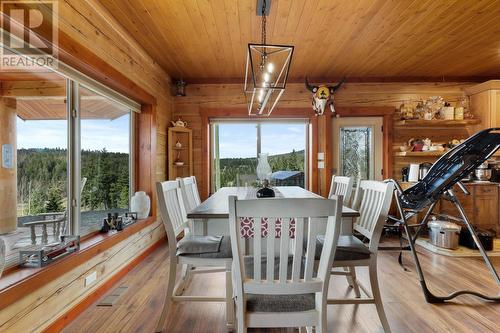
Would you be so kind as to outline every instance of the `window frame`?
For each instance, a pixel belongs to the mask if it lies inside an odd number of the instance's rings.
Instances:
[[[129,205],[130,208],[131,199],[135,191],[136,181],[136,165],[135,161],[136,153],[136,130],[137,114],[141,113],[143,106],[135,101],[109,87],[56,59],[53,60],[57,63],[57,68],[47,68],[49,73],[54,73],[60,76],[66,81],[66,123],[67,131],[66,135],[67,147],[66,157],[67,161],[67,182],[66,184],[68,196],[66,199],[67,203],[67,217],[66,226],[67,234],[74,235],[78,235],[84,238],[89,237],[98,231],[91,231],[85,234],[80,234],[81,210],[81,196],[80,192],[81,174],[81,155],[80,98],[79,87],[82,86],[116,103],[123,105],[129,109]],[[0,44],[0,47],[15,53],[17,53],[6,45]],[[29,56],[18,54],[28,58]],[[6,269],[11,268],[10,264]]]
[[[215,139],[214,132],[215,125],[224,124],[252,124],[256,125],[256,152],[257,156],[261,153],[262,145],[262,124],[276,123],[277,124],[300,124],[304,125],[305,129],[304,178],[304,185],[305,189],[309,189],[310,187],[309,161],[311,152],[310,131],[311,123],[309,118],[288,118],[258,119],[254,118],[250,119],[240,118],[234,118],[230,119],[226,118],[213,118],[209,119],[209,148],[210,184],[209,183],[211,193],[216,192],[216,182],[214,158],[215,150]]]

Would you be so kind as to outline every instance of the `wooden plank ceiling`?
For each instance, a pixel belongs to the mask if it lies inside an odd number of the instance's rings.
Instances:
[[[295,45],[295,51],[290,75],[292,80],[302,80],[305,75],[314,78],[337,78],[345,76],[354,78],[441,77],[490,77],[500,76],[500,1],[496,0],[348,0],[272,0],[268,26],[268,43]],[[256,14],[256,0],[161,0],[101,0],[107,9],[165,70],[174,78],[183,78],[189,81],[240,79],[244,76],[247,42],[260,42],[260,21]]]

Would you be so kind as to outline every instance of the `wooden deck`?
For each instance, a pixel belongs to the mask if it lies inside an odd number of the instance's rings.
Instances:
[[[427,304],[424,300],[409,253],[404,253],[404,260],[410,272],[403,271],[397,262],[397,252],[382,252],[379,257],[379,276],[385,309],[393,332],[468,332],[500,332],[500,303],[489,303],[470,296],[459,297],[454,303],[437,305]],[[164,295],[168,270],[167,255],[167,246],[163,245],[119,282],[115,287],[128,286],[127,290],[112,307],[98,307],[95,303],[66,328],[63,332],[153,332],[160,313]],[[482,262],[477,259],[450,258],[433,254],[422,249],[421,262],[426,272],[429,286],[438,293],[447,293],[460,288],[469,288],[492,293],[498,290]],[[182,332],[197,332],[201,333],[226,332],[224,321],[224,303],[174,303],[164,331],[169,333]],[[358,333],[382,332],[374,305],[336,305],[328,307],[329,331]],[[224,295],[223,274],[211,274],[204,277],[195,276],[192,285],[186,292]],[[352,294],[348,289],[344,278],[336,277],[330,283],[330,294],[338,296],[345,294]],[[251,332],[296,332],[296,329],[270,330],[251,330]],[[366,271],[360,270],[359,277],[362,282],[368,283]],[[500,258],[492,258],[497,270],[500,270]]]

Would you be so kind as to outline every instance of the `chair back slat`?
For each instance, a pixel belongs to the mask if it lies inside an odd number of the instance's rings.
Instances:
[[[191,211],[200,205],[201,203],[196,180],[196,176],[191,176],[180,179],[180,184],[182,191],[185,207],[187,212]]]
[[[339,196],[343,196],[343,201],[344,205],[349,205],[351,198],[354,180],[352,177],[338,176],[333,175],[331,181],[330,191],[328,197],[329,198],[335,195]]]
[[[279,271],[279,282],[282,284],[286,283],[288,273],[289,249],[290,249],[289,245],[290,235],[289,231],[290,223],[290,218],[282,218],[281,221],[280,254]]]
[[[253,237],[254,243],[253,249],[254,251],[254,271],[253,275],[255,279],[262,279],[262,274],[261,270],[262,260],[261,240],[262,236],[261,229],[262,219],[260,218],[256,218],[258,219],[254,219],[254,224],[255,228],[254,233],[254,239]]]
[[[355,220],[354,229],[370,240],[370,250],[376,251],[384,223],[385,223],[392,199],[393,189],[393,183],[385,183],[377,181],[364,180],[360,182],[358,191],[353,208],[359,211],[360,216]]]
[[[184,230],[189,228],[189,226],[183,201],[183,194],[182,196],[179,180],[172,181],[158,182],[157,185],[157,190],[158,204],[161,217],[166,230],[169,243],[176,243],[177,236],[183,231],[189,232],[189,230]]]
[[[234,267],[241,270],[234,272],[237,277],[236,281],[242,281],[244,291],[252,293],[284,294],[320,292],[324,286],[324,282],[328,281],[329,271],[326,267],[331,264],[340,232],[340,217],[342,209],[342,198],[334,196],[331,200],[315,198],[300,199],[296,198],[238,200],[236,196],[231,196],[229,200],[230,212],[230,232],[232,239],[232,248],[233,254],[238,253],[238,257],[233,255]],[[325,238],[329,239],[325,244],[319,266],[324,266],[323,270],[315,270],[314,266],[317,235],[324,231],[324,224],[327,224]],[[252,243],[252,252],[245,257],[243,249],[247,241]],[[245,268],[250,269],[247,263],[250,259],[252,264],[251,272],[245,272]],[[303,254],[304,240],[306,240],[306,250]],[[250,228],[248,222],[252,222]],[[319,271],[323,272],[320,277]]]
[[[274,267],[275,255],[267,255],[268,254],[275,254],[275,245],[276,231],[275,222],[276,222],[274,218],[268,218],[268,232],[266,241],[267,241],[266,262],[267,263],[266,268],[266,278],[269,283],[274,282]]]
[[[294,250],[293,251],[292,276],[292,281],[297,283],[300,278],[300,274],[302,265],[302,261],[303,240],[304,232],[296,232],[293,246]],[[296,221],[295,230],[299,229],[300,230],[304,230],[304,218],[297,218]]]

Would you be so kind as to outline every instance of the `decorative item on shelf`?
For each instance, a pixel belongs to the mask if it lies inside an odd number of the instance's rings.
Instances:
[[[0,236],[0,278],[2,275],[2,273],[5,266],[6,247],[4,241]]]
[[[123,218],[122,216],[119,216],[119,214],[115,212],[114,214],[110,213],[108,213],[108,217],[103,219],[103,224],[101,229],[100,230],[101,233],[106,233],[110,231],[111,230],[122,231],[124,227]]]
[[[408,101],[401,104],[399,110],[401,118],[401,120],[408,120],[413,119],[415,118],[414,111],[414,110],[409,101]]]
[[[179,141],[177,141],[175,145],[175,147],[180,149],[181,148],[183,147],[182,143]]]
[[[305,80],[305,85],[307,89],[313,93],[312,102],[313,109],[316,115],[323,115],[326,105],[328,105],[332,113],[335,113],[334,104],[334,95],[336,91],[340,88],[345,81],[345,76],[341,81],[341,82],[334,86],[323,85],[315,86],[308,83],[307,76]]]
[[[470,101],[468,96],[463,96],[459,99],[458,106],[461,108],[463,108],[463,118],[461,119],[474,119],[474,116],[471,111],[469,105],[470,105]]]
[[[63,235],[60,242],[57,242],[49,244],[32,246],[26,249],[21,249],[19,253],[20,261],[20,266],[31,267],[36,267],[38,268],[43,267],[55,261],[59,260],[72,253],[80,249],[80,236]]]
[[[137,212],[126,212],[124,217],[123,220],[123,226],[125,227],[130,225],[136,222],[138,218],[137,217]]]
[[[175,95],[178,96],[186,96],[185,88],[187,85],[187,83],[182,79],[175,81],[176,92]]]
[[[400,151],[402,152],[406,152],[411,150],[412,148],[409,144],[405,143],[399,147]]]
[[[180,156],[180,152],[178,152],[177,155],[177,157],[175,161],[174,160],[174,165],[179,166],[183,166],[184,164],[185,163],[181,160]]]
[[[430,96],[424,103],[425,108],[426,110],[424,115],[424,119],[429,120],[436,119],[439,113],[439,112],[444,105],[445,103],[444,99],[440,96]]]
[[[257,168],[256,173],[257,171],[257,178],[262,181],[263,187],[257,191],[257,198],[275,197],[275,191],[269,187],[269,180],[272,174],[272,170],[270,165],[268,161],[268,153],[260,153],[259,156]]]
[[[421,141],[423,141],[422,151],[429,151],[431,146],[432,146],[432,141],[428,138],[425,139]]]
[[[454,111],[454,119],[457,120],[463,120],[464,118],[464,110],[465,112],[464,101],[466,105],[466,101],[465,97],[461,97],[458,101]]]
[[[423,151],[424,143],[425,142],[421,139],[415,139],[413,138],[409,140],[408,144],[411,148],[411,151],[418,152],[419,152]]]
[[[248,44],[244,90],[247,101],[249,115],[256,115],[269,116],[281,97],[285,89],[294,48],[293,46],[267,44],[266,19],[269,14],[271,4],[270,0],[261,0],[257,2],[257,15],[261,15],[261,44]]]
[[[423,101],[418,101],[418,102],[415,108],[414,114],[415,118],[420,119],[425,119],[425,113],[426,109],[424,105]]]
[[[187,127],[188,123],[183,121],[179,118],[176,122],[172,121],[171,122],[171,123],[173,127]]]
[[[149,215],[151,205],[151,201],[149,196],[143,191],[139,191],[134,194],[134,195],[131,200],[131,211],[136,212],[137,212],[137,218],[140,219],[144,219],[148,217]]]
[[[445,148],[443,144],[434,143],[433,142],[429,148],[429,151],[436,151],[440,152],[445,151]]]
[[[450,120],[454,120],[454,107],[453,107],[449,104],[451,103],[445,102],[445,104],[440,110],[440,117],[441,119]]]

